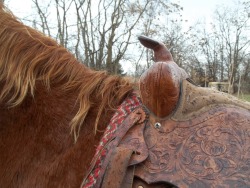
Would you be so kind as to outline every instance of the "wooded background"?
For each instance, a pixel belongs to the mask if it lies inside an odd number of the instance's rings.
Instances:
[[[250,1],[236,1],[231,7],[223,6],[217,7],[214,11],[213,21],[208,25],[203,22],[199,22],[188,28],[184,28],[184,22],[189,22],[182,14],[183,9],[180,5],[167,0],[54,0],[31,0],[34,6],[27,17],[19,18],[25,23],[56,39],[60,44],[64,46],[75,55],[78,60],[93,69],[99,70],[104,69],[113,74],[128,75],[138,77],[153,63],[152,58],[152,52],[142,47],[137,40],[137,35],[145,35],[164,42],[171,52],[176,63],[187,71],[193,80],[201,86],[207,86],[209,82],[229,82],[230,94],[237,90],[234,86],[241,84],[244,92],[250,92]],[[132,62],[134,69],[125,73],[121,65],[127,62]],[[7,7],[10,0],[4,0]]]

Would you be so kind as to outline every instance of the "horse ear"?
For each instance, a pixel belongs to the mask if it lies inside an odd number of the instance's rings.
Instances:
[[[171,54],[167,48],[164,44],[155,40],[149,38],[145,36],[139,36],[138,38],[141,44],[147,48],[152,49],[154,52],[154,54],[155,62],[163,61],[161,62],[173,61],[172,55]]]

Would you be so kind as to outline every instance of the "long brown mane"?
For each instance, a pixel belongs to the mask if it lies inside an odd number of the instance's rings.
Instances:
[[[63,47],[57,44],[57,42],[37,31],[23,24],[0,3],[0,86],[2,87],[0,91],[0,102],[4,102],[10,106],[14,107],[21,104],[27,95],[31,94],[35,98],[35,92],[37,84],[41,82],[49,91],[53,85],[63,92],[69,91],[73,91],[77,97],[78,110],[71,122],[72,129],[77,137],[80,128],[93,105],[99,107],[95,122],[95,130],[97,130],[98,121],[100,116],[106,107],[115,108],[133,89],[133,85],[126,79],[115,76],[111,76],[103,71],[94,71],[89,69],[77,61],[74,56]]]

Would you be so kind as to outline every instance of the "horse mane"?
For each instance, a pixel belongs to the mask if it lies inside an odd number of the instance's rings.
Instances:
[[[95,71],[88,68],[76,60],[76,58],[62,46],[58,45],[56,41],[48,37],[32,28],[26,26],[20,21],[0,2],[0,85],[3,85],[0,91],[0,102],[4,102],[9,106],[14,107],[22,103],[27,95],[30,94],[35,97],[36,82],[41,81],[49,91],[52,84],[58,84],[63,92],[70,90],[76,93],[79,106],[78,110],[71,122],[71,128],[76,138],[79,132],[81,125],[84,121],[91,107],[94,102],[91,96],[98,95],[96,98],[100,98],[99,110],[97,115],[95,127],[96,132],[99,119],[102,113],[107,106],[113,109],[133,90],[133,84],[130,80],[114,75],[108,75],[106,71]]]

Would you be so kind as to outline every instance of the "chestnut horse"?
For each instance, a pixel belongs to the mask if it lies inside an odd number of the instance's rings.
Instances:
[[[85,173],[94,155],[96,147],[117,106],[128,96],[133,92],[134,84],[126,79],[117,76],[109,75],[105,72],[91,70],[78,62],[73,55],[50,38],[35,30],[21,23],[4,5],[0,3],[0,187],[80,187]]]

